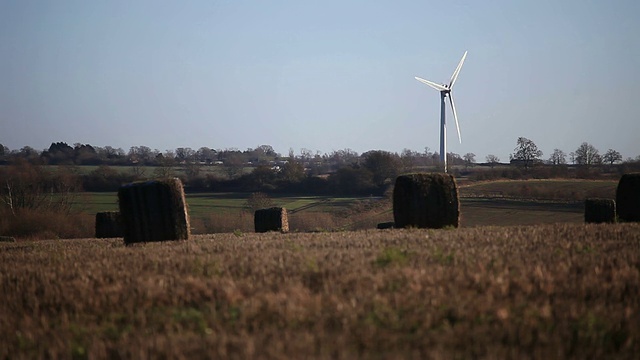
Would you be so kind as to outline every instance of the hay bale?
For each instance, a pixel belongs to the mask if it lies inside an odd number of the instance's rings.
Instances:
[[[585,223],[614,223],[616,220],[616,205],[614,200],[610,199],[605,199],[589,198],[585,200]]]
[[[400,228],[408,227],[429,228],[442,228],[448,226],[459,227],[460,210],[457,183],[452,175],[440,173],[419,173],[399,176],[396,180],[393,195],[393,208],[395,227]]]
[[[289,231],[287,211],[285,208],[277,207],[270,208],[256,210],[254,216],[255,233],[261,233],[271,231],[279,231],[285,233]]]
[[[100,212],[96,214],[95,225],[95,238],[109,238],[124,237],[123,228],[121,218],[119,212],[111,211],[113,212]]]
[[[380,230],[387,229],[393,229],[395,224],[394,222],[385,222],[381,223],[378,223],[377,225],[377,229],[382,229]]]
[[[15,238],[14,237],[6,236],[0,236],[0,242],[12,242],[10,243],[16,242]]]
[[[630,222],[640,222],[640,173],[629,173],[622,176],[619,182],[616,192],[616,201],[618,218],[623,221]]]
[[[190,234],[189,216],[187,210],[187,205],[182,184],[178,178],[132,183],[122,186],[118,192],[119,205],[124,233],[124,240],[126,244],[141,242],[172,240],[185,240],[189,238]]]

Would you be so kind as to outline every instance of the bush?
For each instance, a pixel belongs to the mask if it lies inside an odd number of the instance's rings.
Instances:
[[[63,213],[51,210],[41,210],[23,209],[14,215],[10,211],[6,210],[0,212],[0,233],[7,236],[11,236],[22,239],[38,240],[45,239],[93,238],[94,234],[94,219],[92,215],[81,213]]]
[[[24,209],[49,212],[47,211],[69,213],[72,201],[80,189],[78,178],[74,173],[67,168],[60,168],[55,172],[48,172],[41,166],[31,164],[25,161],[19,161],[5,168],[0,169],[0,206],[9,210],[12,214],[16,215]]]

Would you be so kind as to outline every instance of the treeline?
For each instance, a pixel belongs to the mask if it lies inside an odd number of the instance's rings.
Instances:
[[[53,142],[48,149],[40,151],[28,146],[23,147],[18,150],[11,150],[0,143],[0,164],[6,164],[17,159],[23,159],[33,164],[50,165],[93,165],[132,166],[136,165],[145,166],[163,166],[181,164],[212,165],[224,165],[232,168],[235,166],[239,167],[265,165],[278,165],[293,159],[319,172],[327,172],[361,160],[365,154],[360,154],[350,149],[336,150],[329,153],[314,152],[308,149],[301,149],[297,155],[291,148],[286,156],[278,153],[269,145],[262,145],[244,150],[232,148],[226,149],[214,149],[206,147],[202,147],[196,150],[188,147],[182,147],[162,152],[157,149],[152,149],[146,146],[133,146],[127,151],[109,146],[99,147],[86,144],[77,143],[72,146],[64,142]],[[421,166],[436,166],[439,161],[439,153],[430,151],[428,147],[422,152],[405,149],[399,154],[393,153],[404,162],[409,162]],[[456,165],[464,164],[466,160],[458,154],[448,153],[449,161]],[[232,170],[230,176],[240,174],[234,174]]]
[[[345,195],[382,195],[399,173],[408,171],[394,154],[382,151],[373,151],[365,154],[361,163],[355,162],[345,166],[330,174],[318,176],[306,170],[302,163],[293,159],[286,162],[280,167],[261,165],[252,168],[250,172],[232,177],[215,173],[204,173],[186,166],[130,167],[114,167],[107,165],[101,165],[87,173],[82,173],[79,167],[62,165],[54,167],[31,163],[23,159],[19,159],[5,166],[0,167],[0,195],[4,204],[10,207],[22,207],[35,208],[57,197],[52,195],[63,191],[67,193],[82,191],[115,191],[124,184],[136,181],[173,176],[180,177],[185,185],[185,190],[195,192],[248,192],[324,194]],[[35,194],[40,198],[33,202],[26,198]]]
[[[163,152],[144,146],[133,146],[127,151],[109,146],[101,147],[78,143],[72,146],[64,142],[54,142],[47,149],[40,151],[26,145],[18,150],[11,150],[0,143],[0,165],[21,159],[33,164],[48,165],[75,165],[148,166],[158,166],[163,167],[180,165],[185,166],[223,166],[228,176],[232,178],[241,175],[245,166],[255,167],[261,165],[280,166],[289,161],[294,160],[302,164],[306,170],[316,175],[334,172],[348,165],[361,163],[366,159],[368,152],[360,154],[350,149],[337,150],[330,153],[315,152],[304,148],[296,155],[292,148],[286,156],[276,152],[271,145],[262,145],[244,150],[232,148],[226,149],[217,149],[202,147],[196,150],[188,147],[181,147]],[[584,142],[574,151],[566,153],[557,147],[545,161],[543,154],[532,140],[520,136],[513,153],[509,155],[509,164],[526,168],[536,165],[578,165],[589,166],[610,165],[640,162],[640,157],[623,159],[622,155],[614,149],[609,149],[602,154],[591,144]],[[440,155],[426,147],[422,153],[405,148],[401,153],[390,153],[405,167],[423,167],[438,166],[440,162]],[[469,167],[476,164],[476,155],[470,152],[462,155],[447,152],[447,162],[451,169],[461,166]],[[502,164],[497,156],[490,154],[484,158],[483,164],[493,167]]]
[[[0,195],[4,196],[18,187],[19,177],[36,172],[42,184],[56,183],[47,174],[64,178],[66,183],[74,182],[74,189],[89,191],[115,191],[123,184],[135,181],[176,176],[181,178],[187,191],[218,192],[252,192],[293,193],[319,195],[381,195],[388,189],[399,174],[418,171],[440,171],[439,154],[426,148],[422,153],[405,149],[401,154],[375,150],[359,154],[349,149],[334,151],[328,154],[302,149],[298,155],[291,150],[284,157],[267,144],[241,151],[236,149],[215,150],[205,147],[198,149],[180,148],[162,153],[144,146],[131,147],[128,152],[107,146],[103,148],[78,143],[72,146],[59,141],[40,153],[29,147],[11,151],[0,144],[0,160],[5,166],[0,167]],[[611,149],[601,156],[596,148],[586,142],[568,156],[562,151],[556,148],[548,161],[542,160],[542,153],[531,140],[520,137],[508,164],[501,164],[495,155],[487,155],[485,163],[478,165],[472,152],[463,156],[453,153],[447,154],[449,171],[457,177],[466,177],[473,180],[545,178],[586,178],[615,177],[623,173],[640,170],[640,158],[623,160],[619,153]],[[89,172],[79,170],[82,165],[98,166]],[[36,177],[30,175],[23,183],[32,183]],[[46,188],[51,192],[59,191],[53,188]]]

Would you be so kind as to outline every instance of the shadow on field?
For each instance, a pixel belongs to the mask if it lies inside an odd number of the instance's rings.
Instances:
[[[583,222],[584,206],[582,202],[542,202],[529,200],[461,198],[461,223],[463,227],[490,226],[529,225],[557,223],[579,223]]]

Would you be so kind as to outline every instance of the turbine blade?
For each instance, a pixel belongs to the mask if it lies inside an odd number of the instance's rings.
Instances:
[[[435,89],[439,91],[444,91],[448,89],[444,86],[427,80],[417,77],[415,77],[415,79]]]
[[[457,78],[465,60],[467,55],[467,51],[466,50],[463,56],[453,74],[450,81],[449,88],[452,88],[457,79]]]
[[[457,114],[453,98],[451,93],[449,93],[449,98],[451,106],[455,121],[458,135],[459,139],[460,144],[461,142],[461,136],[460,131]]]

